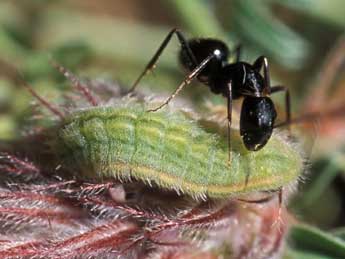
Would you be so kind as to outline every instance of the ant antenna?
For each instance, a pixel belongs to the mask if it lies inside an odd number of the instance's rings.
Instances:
[[[98,103],[96,99],[92,94],[89,88],[82,83],[81,82],[76,76],[67,69],[61,65],[60,65],[56,62],[52,60],[50,62],[53,67],[54,67],[69,80],[71,81],[73,86],[81,93],[92,106],[98,106]]]
[[[211,59],[215,57],[215,56],[213,53],[206,58],[189,74],[187,76],[183,81],[175,90],[162,104],[155,108],[147,110],[149,111],[147,112],[155,112],[159,110],[168,104],[185,86],[189,85],[194,78],[198,76],[210,61]]]

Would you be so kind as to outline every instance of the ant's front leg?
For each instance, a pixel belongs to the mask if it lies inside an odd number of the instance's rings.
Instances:
[[[261,57],[257,58],[253,65],[254,69],[258,72],[260,72],[262,67],[263,67],[264,75],[264,95],[269,95],[271,92],[271,88],[270,77],[268,61],[266,57],[264,56],[259,56]]]
[[[188,57],[195,66],[199,65],[198,64],[194,55],[192,52],[191,48],[189,46],[188,42],[182,34],[177,28],[173,28],[169,33],[163,41],[158,49],[154,55],[148,63],[142,73],[141,73],[128,92],[129,93],[133,92],[136,88],[140,81],[146,74],[154,69],[157,62],[163,51],[167,46],[171,39],[175,33],[180,43],[182,48],[185,50]]]

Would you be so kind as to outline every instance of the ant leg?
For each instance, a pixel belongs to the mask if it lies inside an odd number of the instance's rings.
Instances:
[[[129,93],[133,92],[136,88],[141,79],[149,72],[153,70],[154,69],[157,62],[163,51],[166,47],[170,41],[173,35],[176,34],[179,41],[182,47],[182,48],[186,50],[186,53],[190,59],[194,64],[196,66],[198,65],[196,59],[189,46],[188,42],[182,34],[177,28],[173,28],[169,33],[163,41],[158,49],[154,55],[148,63],[143,71],[136,80],[128,92]]]
[[[291,104],[290,93],[288,88],[284,86],[277,86],[271,87],[270,82],[269,67],[267,59],[265,56],[261,56],[254,62],[253,67],[258,71],[260,71],[263,66],[264,70],[264,76],[265,84],[264,95],[267,95],[283,91],[285,92],[285,102],[286,120],[285,124],[289,125],[288,126],[289,131],[290,131],[291,117]]]
[[[271,88],[271,92],[272,94],[274,93],[281,92],[285,92],[285,104],[286,120],[284,124],[288,125],[288,129],[290,130],[291,118],[291,104],[290,93],[288,88],[284,86],[275,86]]]
[[[242,51],[241,51],[242,49],[242,45],[240,44],[238,44],[235,49],[234,52],[235,50],[236,58],[236,62],[239,62],[241,58],[241,55]]]
[[[203,69],[214,56],[214,54],[211,54],[198,65],[186,78],[176,89],[161,105],[156,108],[152,109],[149,109],[148,112],[153,112],[157,111],[166,105],[183,89],[186,85],[190,84],[193,79],[198,76]]]
[[[253,66],[256,71],[260,72],[260,71],[263,66],[264,76],[264,95],[269,95],[271,92],[271,87],[270,78],[268,61],[266,57],[265,56],[261,56],[254,62]]]
[[[232,81],[230,81],[228,85],[228,89],[229,93],[227,100],[227,109],[228,127],[228,165],[230,166],[232,156],[231,145],[231,133],[232,115]]]

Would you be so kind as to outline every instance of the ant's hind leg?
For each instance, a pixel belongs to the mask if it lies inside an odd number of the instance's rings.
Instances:
[[[232,115],[232,82],[230,81],[228,85],[228,88],[229,94],[227,98],[227,110],[228,128],[228,165],[232,164],[231,163],[232,156],[231,143],[231,133]]]
[[[285,124],[288,125],[288,129],[291,133],[290,123],[291,125],[291,102],[290,93],[288,88],[284,86],[277,86],[271,87],[270,80],[269,67],[267,58],[265,56],[261,56],[254,62],[253,66],[255,70],[259,72],[263,66],[264,74],[264,79],[265,83],[264,94],[266,96],[277,92],[281,92],[281,91],[285,92],[285,105],[286,119]]]
[[[154,55],[148,63],[143,71],[136,80],[128,92],[129,93],[133,92],[136,88],[140,81],[146,74],[154,69],[157,62],[163,51],[167,46],[171,39],[175,33],[180,43],[182,48],[185,49],[189,59],[193,62],[196,67],[197,65],[197,61],[190,48],[188,42],[182,34],[177,28],[173,28],[169,33],[163,41],[158,49]]]
[[[270,77],[268,61],[266,57],[264,56],[259,56],[261,57],[257,58],[253,65],[254,69],[259,72],[260,72],[262,67],[263,67],[264,77],[264,95],[269,95],[271,92],[271,88]]]
[[[288,88],[284,86],[275,86],[271,88],[271,93],[284,92],[285,94],[285,108],[286,116],[285,120],[286,120],[284,124],[288,125],[288,128],[290,132],[291,116],[291,102],[290,93]]]

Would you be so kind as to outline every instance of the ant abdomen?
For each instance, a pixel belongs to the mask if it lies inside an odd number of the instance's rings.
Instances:
[[[245,97],[243,101],[241,112],[240,121],[240,134],[242,137],[244,144],[248,150],[256,151],[262,148],[267,143],[271,136],[273,131],[275,119],[276,119],[277,115],[274,105],[271,99],[267,97]]]
[[[227,46],[221,41],[215,39],[207,38],[194,38],[190,40],[189,39],[188,44],[192,52],[193,58],[190,54],[186,48],[181,48],[179,55],[180,62],[188,71],[192,71],[194,69],[203,61],[210,55],[215,54],[215,57],[210,60],[209,62],[199,75],[198,78],[202,83],[207,83],[213,78],[211,78],[219,73],[224,65],[227,64],[229,56],[229,50]]]

